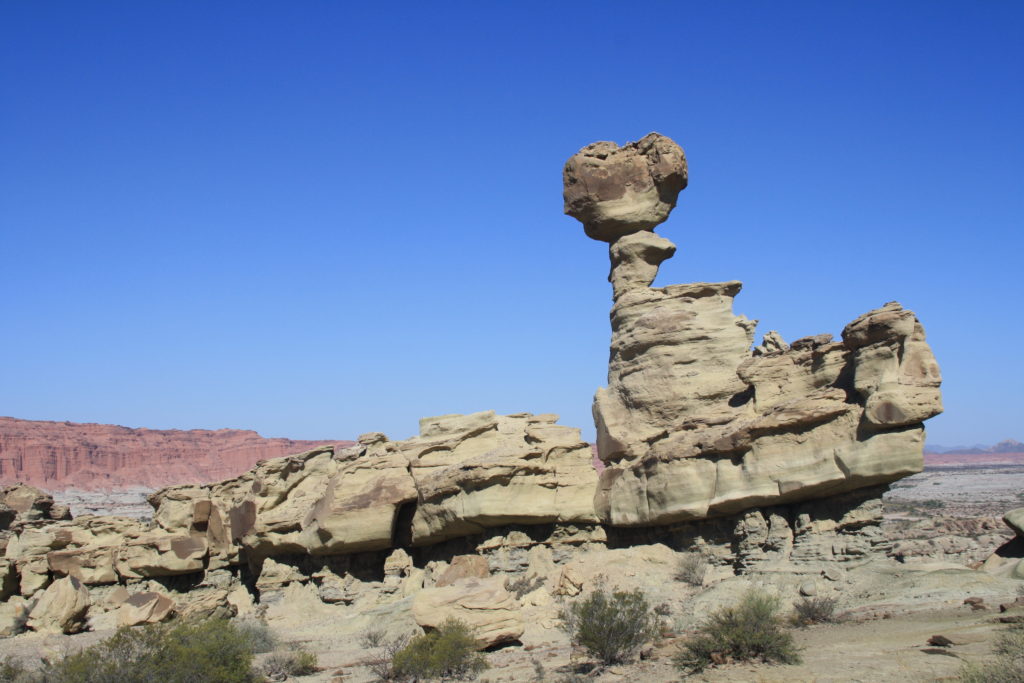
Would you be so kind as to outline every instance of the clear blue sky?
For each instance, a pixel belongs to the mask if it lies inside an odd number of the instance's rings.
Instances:
[[[401,439],[415,433],[419,416],[480,410],[554,412],[592,437],[591,397],[606,377],[609,296],[606,249],[561,212],[561,167],[568,156],[595,139],[628,142],[654,130],[672,137],[687,150],[691,181],[671,219],[658,230],[680,246],[657,283],[742,279],[735,309],[788,338],[839,330],[857,315],[895,298],[920,315],[943,370],[946,414],[929,422],[929,441],[948,445],[1024,437],[1021,391],[1024,110],[1024,4],[1017,2],[525,2],[359,3],[325,2],[9,2],[0,3],[0,287],[4,303],[0,339],[0,416],[169,428],[252,428],[269,437],[348,438],[373,430]]]

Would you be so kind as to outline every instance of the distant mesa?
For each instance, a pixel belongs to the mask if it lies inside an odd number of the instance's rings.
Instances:
[[[944,455],[976,455],[999,454],[1024,454],[1024,443],[1013,439],[1008,439],[991,446],[984,445],[962,446],[944,446],[936,444],[927,444],[925,448],[925,454]]]
[[[23,420],[0,416],[0,484],[20,482],[49,491],[60,491],[71,488],[83,490],[112,490],[130,487],[158,488],[175,484],[217,481],[239,475],[252,467],[257,461],[297,453],[326,444],[352,445],[351,441],[318,441],[265,438],[254,431],[230,429],[210,430],[169,430],[135,429],[113,425]]]

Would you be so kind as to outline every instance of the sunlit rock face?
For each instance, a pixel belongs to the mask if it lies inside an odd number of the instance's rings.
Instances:
[[[582,221],[587,236],[609,242],[613,298],[608,386],[598,390],[593,405],[599,456],[606,463],[595,498],[595,508],[603,522],[618,526],[656,525],[736,513],[753,507],[799,501],[893,481],[923,469],[923,421],[941,412],[940,373],[917,317],[894,301],[863,315],[845,327],[842,342],[820,334],[787,344],[773,331],[753,348],[755,321],[733,314],[733,300],[742,287],[739,281],[651,287],[661,263],[675,253],[675,245],[652,230],[667,218],[688,178],[682,148],[654,132],[638,142],[622,146],[602,141],[586,147],[568,161],[564,171],[566,212]]]

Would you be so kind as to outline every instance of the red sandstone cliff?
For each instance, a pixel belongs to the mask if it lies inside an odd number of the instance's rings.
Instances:
[[[216,430],[166,430],[134,429],[112,425],[35,421],[0,417],[0,483],[22,482],[51,491],[72,488],[90,490],[108,490],[133,486],[156,488],[174,484],[209,482],[236,476],[249,469],[256,461],[301,452],[323,444],[352,442],[324,441],[299,441],[281,438],[264,438],[254,431],[226,429]]]

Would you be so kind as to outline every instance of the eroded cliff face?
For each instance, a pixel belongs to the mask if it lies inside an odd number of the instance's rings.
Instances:
[[[221,566],[286,554],[335,555],[431,544],[509,524],[596,523],[592,498],[598,476],[590,462],[590,446],[580,438],[579,430],[555,424],[557,416],[521,414],[502,417],[491,411],[467,415],[453,415],[421,419],[420,436],[394,443],[378,432],[363,435],[355,446],[340,450],[326,447],[295,456],[263,462],[244,476],[209,486],[186,486],[167,488],[151,496],[156,524],[165,532],[201,537],[210,550],[212,565]]]
[[[239,475],[261,460],[304,451],[331,442],[265,438],[249,430],[166,430],[134,429],[112,425],[22,420],[0,416],[0,483],[21,482],[53,491],[69,488],[85,490],[108,490],[142,486],[152,489],[188,482],[212,482]]]
[[[773,331],[753,349],[755,321],[733,314],[733,300],[742,287],[737,281],[651,287],[661,263],[675,253],[675,245],[652,230],[667,218],[688,175],[683,151],[669,139],[654,133],[620,148],[608,142],[590,144],[567,162],[564,175],[566,212],[583,222],[587,236],[609,242],[613,294],[611,351],[607,387],[598,390],[593,404],[599,456],[608,466],[602,473],[594,507],[602,521],[616,526],[649,526],[730,514],[754,507],[799,501],[890,482],[923,468],[923,421],[941,412],[940,373],[918,318],[894,301],[865,314],[844,328],[842,342],[821,334],[787,344]]]

